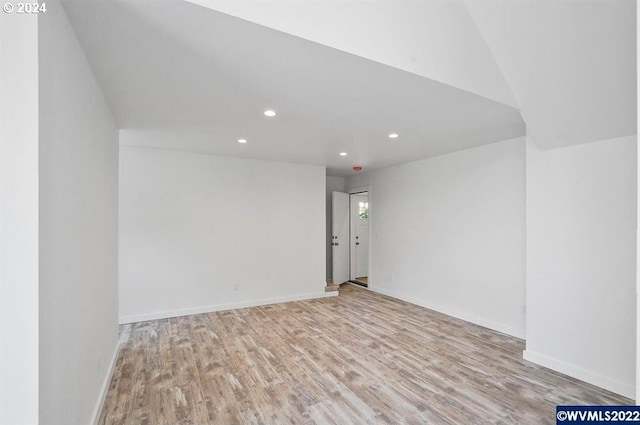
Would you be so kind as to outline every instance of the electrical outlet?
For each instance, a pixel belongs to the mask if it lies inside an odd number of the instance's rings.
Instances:
[[[238,291],[239,287],[240,286],[236,283],[234,283],[233,288],[234,291]]]

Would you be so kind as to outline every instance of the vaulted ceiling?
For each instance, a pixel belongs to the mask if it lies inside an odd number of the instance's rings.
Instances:
[[[540,147],[547,149],[637,134],[636,63],[636,0],[522,0],[518,1],[468,0],[467,6],[472,18],[487,42],[516,100],[527,125],[527,131]]]
[[[117,121],[124,144],[327,166],[331,175],[349,175],[353,164],[371,169],[446,153],[522,135],[527,131],[543,149],[635,133],[635,2],[631,0],[468,0],[293,1],[279,0],[225,0],[89,1],[69,0],[63,4]],[[271,119],[262,114],[268,107],[278,113]],[[387,138],[391,132],[400,134],[396,140]],[[237,143],[239,137],[249,140],[244,146]]]

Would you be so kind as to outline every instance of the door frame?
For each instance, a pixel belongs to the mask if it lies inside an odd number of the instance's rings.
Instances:
[[[372,229],[373,211],[372,207],[373,201],[371,186],[365,186],[348,189],[347,192],[350,197],[354,194],[365,192],[368,192],[368,224],[369,240],[367,257],[368,259],[368,266],[367,287],[364,289],[371,289],[373,284],[372,267],[372,251],[373,239],[371,229]],[[349,202],[349,266],[351,271],[352,252],[351,247],[351,202]]]

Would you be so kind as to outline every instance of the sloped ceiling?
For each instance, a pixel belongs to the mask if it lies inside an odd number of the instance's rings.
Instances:
[[[375,1],[347,0],[186,0],[188,1],[328,46],[469,91],[511,106],[517,105],[491,53],[461,0],[379,0]]]
[[[130,0],[91,1],[68,0],[64,7],[121,130],[121,144],[327,166],[331,175],[349,175],[356,164],[371,169],[415,160],[523,135],[524,123],[517,109],[503,103],[412,73],[181,0],[134,1]],[[268,107],[277,111],[276,118],[267,118],[262,113]],[[401,136],[393,141],[387,137],[393,131]],[[235,141],[243,137],[250,142],[242,146]]]
[[[451,85],[519,108],[527,125],[527,131],[543,149],[607,139],[636,133],[636,2],[632,0],[430,0],[329,1],[325,0],[292,1],[288,0],[187,0],[236,16]]]
[[[636,83],[636,4],[635,0],[525,0],[511,1],[489,0],[468,0],[466,4],[474,21],[487,42],[520,107],[527,126],[527,131],[541,148],[553,148],[628,135],[637,134]]]
[[[121,129],[123,144],[327,166],[331,175],[349,175],[353,165],[376,168],[424,158],[523,135],[525,131],[544,149],[636,134],[636,29],[635,0],[161,0],[151,1],[119,0],[101,1],[65,0],[64,7]],[[271,120],[261,114],[268,107],[279,113]],[[401,138],[391,141],[387,134],[398,132]],[[248,138],[249,143],[240,147],[237,138]]]

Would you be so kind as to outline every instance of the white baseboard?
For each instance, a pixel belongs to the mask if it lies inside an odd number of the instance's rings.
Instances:
[[[90,424],[96,425],[107,394],[110,382],[120,349],[120,341],[118,341],[116,345],[106,374],[104,378],[100,393],[93,412]]]
[[[119,317],[119,323],[123,324],[162,319],[190,315],[207,313],[242,308],[297,301],[338,296],[338,291],[327,292],[304,294],[290,296],[269,298],[256,300],[252,300],[225,304],[201,306],[197,307],[156,312],[125,316]]]
[[[523,358],[526,360],[580,380],[597,386],[629,398],[634,400],[635,396],[635,389],[633,385],[626,384],[584,369],[544,355],[527,350],[523,351]]]
[[[470,314],[458,311],[453,309],[399,293],[376,287],[369,286],[369,289],[376,292],[432,310],[493,330],[525,340],[525,330],[495,322],[487,319]]]

